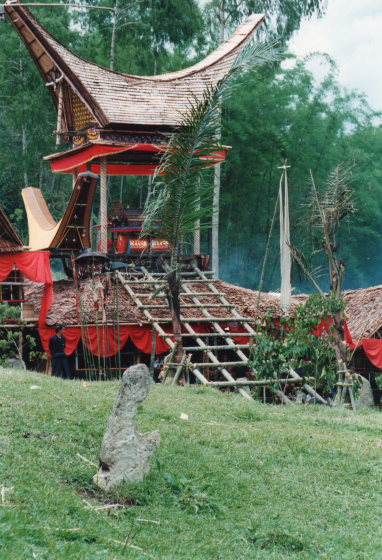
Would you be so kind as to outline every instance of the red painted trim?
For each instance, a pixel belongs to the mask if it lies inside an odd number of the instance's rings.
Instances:
[[[95,145],[94,144],[83,149],[74,152],[59,154],[50,160],[51,170],[56,173],[70,173],[76,168],[80,173],[89,170],[85,165],[97,158],[130,151],[164,152],[167,147],[150,144],[137,144],[121,146]],[[123,164],[107,163],[107,175],[153,175],[156,171],[159,165],[151,164]],[[201,156],[201,159],[211,162],[210,165],[224,161],[227,154],[227,150],[218,150],[207,156]],[[98,174],[100,173],[100,164],[92,163],[90,167],[91,172]]]

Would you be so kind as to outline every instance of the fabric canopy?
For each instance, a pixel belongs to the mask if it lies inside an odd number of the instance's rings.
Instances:
[[[363,347],[365,353],[368,358],[377,368],[382,369],[382,339],[375,339],[365,338],[360,341],[356,348]]]
[[[32,251],[0,255],[0,282],[5,281],[15,266],[25,276],[32,281],[44,284],[44,289],[39,318],[39,326],[45,324],[47,314],[53,302],[53,280],[50,267],[50,252],[44,252]]]

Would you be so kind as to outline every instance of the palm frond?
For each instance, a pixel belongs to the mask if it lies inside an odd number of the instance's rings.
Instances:
[[[319,193],[314,181],[312,174],[311,175],[312,194],[309,202],[311,226],[315,229],[321,231],[327,244],[333,243],[336,231],[342,221],[355,211],[352,196],[352,192],[349,187],[351,174],[351,169],[342,165],[338,165],[330,174],[328,178],[327,185],[323,193]]]
[[[315,288],[319,293],[323,294],[323,291],[316,280],[316,276],[315,272],[309,269],[309,265],[305,256],[302,251],[290,244],[289,243],[289,247],[291,251],[292,256],[294,260],[307,279],[312,283]]]
[[[220,126],[221,104],[231,95],[237,84],[237,78],[246,71],[266,62],[274,62],[278,57],[273,45],[250,42],[239,55],[228,74],[214,86],[206,89],[201,98],[191,96],[190,103],[182,117],[179,127],[170,137],[168,148],[162,157],[158,171],[155,177],[151,196],[145,206],[143,230],[147,233],[155,231],[152,226],[160,219],[160,226],[155,233],[169,242],[174,252],[182,238],[194,232],[197,222],[201,221],[201,230],[210,226],[207,221],[213,214],[212,196],[213,182],[205,180],[203,171],[213,163],[213,153],[221,148],[217,139],[217,133]]]

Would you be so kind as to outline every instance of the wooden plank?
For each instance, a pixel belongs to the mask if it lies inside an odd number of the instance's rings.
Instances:
[[[212,316],[208,317],[204,317],[194,318],[196,317],[189,318],[183,317],[181,318],[182,322],[196,323],[201,322],[213,323],[224,322],[223,323],[236,321],[245,323],[255,321],[251,318],[245,318],[243,317],[239,319],[235,319],[231,317],[218,317]],[[171,318],[167,317],[152,317],[152,319],[160,323],[171,322]],[[240,336],[240,334],[230,333],[231,336]],[[201,310],[204,311],[204,309]]]
[[[206,345],[204,349],[213,350],[231,350],[233,346],[227,345]],[[200,350],[200,346],[188,347],[188,346],[184,348],[188,350],[189,351],[196,351]],[[236,345],[236,348],[243,349],[248,349],[250,345],[246,344],[242,344],[240,345]]]
[[[275,383],[286,384],[290,382],[290,379],[263,379],[261,380],[236,380],[235,385],[252,386],[259,386],[259,387],[271,385]],[[219,381],[210,381],[208,385],[219,387],[231,386],[231,382]],[[295,379],[294,382],[303,381],[303,377],[299,379]]]
[[[227,366],[248,366],[248,360],[244,361],[228,361],[220,362],[216,357],[216,361],[212,362],[193,363],[194,366],[200,368],[221,368]],[[201,347],[200,346],[200,350],[202,350],[206,351],[206,349]]]
[[[234,305],[230,305],[226,306],[221,304],[208,304],[210,303],[202,304],[184,304],[180,304],[181,309],[201,308],[203,309],[212,308],[218,308],[227,307],[232,308],[236,307]],[[164,309],[162,308],[168,309],[168,305],[162,304],[143,304],[140,309]]]
[[[219,332],[210,332],[208,333],[197,333],[198,338],[199,337],[210,337],[214,336],[226,338],[236,337],[245,337],[252,338],[253,335],[249,333],[236,333],[226,332],[222,334]],[[181,333],[181,336],[186,338],[189,337],[194,337],[194,335],[189,333]],[[174,334],[172,333],[166,333],[166,336],[174,336]],[[233,346],[229,346],[230,349]],[[239,346],[237,345],[235,344],[235,346]]]

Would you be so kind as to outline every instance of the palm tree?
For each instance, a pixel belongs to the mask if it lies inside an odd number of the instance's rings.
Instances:
[[[170,137],[168,147],[162,157],[158,172],[155,177],[151,195],[145,206],[145,220],[143,225],[144,235],[154,234],[168,242],[171,248],[170,264],[167,276],[167,298],[171,312],[174,337],[176,347],[175,362],[180,362],[184,353],[181,334],[180,307],[180,272],[179,259],[180,245],[192,236],[196,228],[205,229],[211,227],[211,218],[214,212],[212,198],[214,186],[212,181],[205,180],[205,169],[214,162],[213,153],[221,148],[217,139],[220,123],[220,106],[228,99],[238,82],[237,78],[249,69],[267,62],[274,62],[278,57],[272,45],[251,42],[242,51],[226,76],[215,85],[207,88],[202,98],[192,97],[188,108],[183,115],[180,125]],[[159,229],[154,228],[154,224],[159,224]]]

